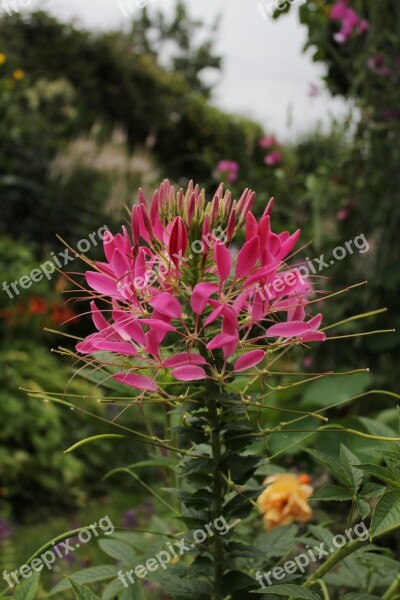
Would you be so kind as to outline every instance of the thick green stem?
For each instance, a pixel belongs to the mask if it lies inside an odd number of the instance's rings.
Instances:
[[[211,434],[211,443],[213,467],[213,494],[212,517],[214,520],[221,516],[224,497],[224,481],[220,470],[221,458],[220,417],[218,413],[218,406],[215,393],[210,396],[207,404]],[[215,535],[213,539],[214,580],[213,583],[213,600],[221,600],[223,597],[222,587],[223,575],[223,542],[221,536]]]

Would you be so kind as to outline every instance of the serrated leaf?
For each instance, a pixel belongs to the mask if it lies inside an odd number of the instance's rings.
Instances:
[[[321,600],[319,595],[309,590],[303,588],[294,584],[288,584],[284,585],[274,585],[267,588],[260,589],[251,591],[253,593],[274,595],[284,596],[288,598],[292,597],[293,599],[298,598],[309,600]]]
[[[288,553],[293,548],[298,530],[297,526],[293,524],[289,525],[283,526],[261,534],[255,541],[255,545],[259,550],[265,554],[265,558],[269,559],[273,557],[276,558],[280,558]]]
[[[371,541],[382,535],[400,527],[400,491],[396,490],[391,490],[383,495],[379,500],[375,508],[371,523],[370,537]]]
[[[124,566],[132,566],[136,561],[136,555],[134,551],[131,546],[124,542],[116,539],[99,539],[99,545],[103,552],[104,552],[109,556],[119,561],[121,561]]]
[[[361,464],[356,467],[362,470],[397,489],[400,489],[400,481],[396,479],[388,468],[373,464]]]
[[[364,500],[360,498],[357,498],[356,502],[357,508],[359,512],[362,519],[364,519],[370,514],[371,510],[371,506]]]
[[[355,493],[359,488],[363,479],[363,473],[352,465],[359,465],[361,462],[356,455],[351,452],[344,444],[340,444],[340,458],[342,466],[343,466],[352,482],[352,486]]]
[[[364,486],[360,492],[360,496],[364,498],[377,498],[381,496],[386,490],[385,486],[371,482],[367,482]]]
[[[107,585],[104,589],[101,598],[101,600],[114,600],[115,597],[119,592],[124,590],[125,588],[121,580],[117,579],[116,579],[107,584]]]
[[[73,580],[73,579],[69,578],[68,579],[72,588],[77,599],[78,600],[99,600],[101,599],[97,596],[87,588],[77,583]]]
[[[337,479],[348,489],[353,489],[353,483],[352,479],[349,474],[339,461],[332,457],[319,451],[310,449],[305,449],[306,452],[312,456],[319,462],[329,469],[329,470],[333,475]]]
[[[28,579],[25,579],[19,584],[13,597],[14,600],[34,600],[35,598],[39,583],[41,572],[34,572]]]
[[[353,499],[353,494],[344,487],[337,485],[327,485],[317,490],[311,498],[311,500],[328,501],[347,501]]]
[[[78,571],[72,574],[75,582],[82,584],[91,583],[113,578],[118,576],[119,568],[114,565],[104,565],[102,566],[92,567]],[[55,594],[70,588],[69,580],[65,579],[61,581],[50,591],[49,596],[53,596]]]

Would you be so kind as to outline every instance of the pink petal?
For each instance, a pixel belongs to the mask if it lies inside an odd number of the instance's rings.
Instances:
[[[128,342],[100,340],[92,343],[98,349],[104,351],[113,352],[119,354],[133,356],[137,355],[135,348],[130,344]]]
[[[326,336],[324,332],[316,331],[310,331],[298,337],[300,341],[309,342],[324,341],[326,340]]]
[[[190,303],[192,309],[194,313],[199,315],[202,314],[206,306],[211,295],[218,290],[218,286],[212,283],[205,282],[196,285],[193,289]]]
[[[146,342],[145,343],[145,349],[147,353],[152,355],[155,357],[157,357],[159,353],[159,344],[156,332],[153,330],[149,330],[145,335]]]
[[[130,273],[131,268],[128,261],[118,248],[113,252],[111,261],[111,265],[117,279],[120,279]]]
[[[111,326],[110,325],[96,305],[93,301],[90,304],[91,309],[92,313],[92,319],[95,326],[98,331],[103,331],[101,330],[106,329]]]
[[[254,350],[247,353],[242,356],[235,362],[234,367],[234,371],[237,372],[245,370],[256,365],[262,361],[265,356],[265,351],[261,350]]]
[[[134,374],[124,373],[118,373],[112,377],[117,381],[143,391],[157,391],[158,388],[155,382],[147,376]]]
[[[309,325],[311,329],[315,330],[319,329],[320,326],[322,322],[323,317],[322,313],[318,313],[318,314],[308,321],[308,325]]]
[[[200,380],[206,378],[206,372],[202,367],[198,366],[181,366],[176,368],[172,371],[172,375],[177,379],[181,381],[187,381]]]
[[[260,240],[258,235],[245,243],[238,254],[236,270],[236,278],[240,278],[246,276],[256,263],[259,257],[260,247]]]
[[[139,322],[143,324],[147,325],[152,329],[153,329],[157,332],[161,332],[176,331],[176,328],[170,324],[164,321],[157,319],[141,319]]]
[[[162,314],[168,317],[173,318],[180,318],[182,310],[179,301],[175,298],[168,292],[164,292],[154,297],[149,303],[152,307]]]
[[[237,337],[233,335],[222,333],[216,336],[207,344],[206,348],[210,350],[211,350],[223,347],[228,345],[234,342],[237,342]]]
[[[258,231],[258,224],[256,219],[253,214],[249,211],[247,214],[246,219],[246,230],[245,234],[246,240],[247,242],[257,235]]]
[[[82,354],[92,354],[98,352],[99,350],[94,346],[93,342],[98,339],[98,333],[93,333],[86,337],[83,341],[78,343],[76,346],[76,350]]]
[[[86,274],[86,280],[89,286],[94,290],[98,292],[103,295],[114,297],[120,297],[120,294],[117,289],[116,281],[104,274],[96,272],[88,271]]]
[[[287,256],[294,247],[299,239],[301,232],[299,228],[295,233],[288,237],[288,239],[282,243],[281,248],[278,255],[278,258],[281,259]]]
[[[162,363],[164,367],[169,368],[190,365],[201,365],[206,364],[205,358],[198,354],[194,353],[182,352],[184,353],[179,353],[174,355],[170,357]]]
[[[295,337],[303,334],[310,330],[309,324],[304,322],[298,321],[293,321],[289,322],[281,323],[271,326],[266,333],[266,337],[287,337],[285,338]]]
[[[215,244],[214,250],[216,259],[218,273],[222,283],[224,281],[229,277],[231,271],[232,263],[232,258],[230,252],[223,243],[220,242]]]

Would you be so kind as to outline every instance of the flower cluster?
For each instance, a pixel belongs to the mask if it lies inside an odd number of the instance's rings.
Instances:
[[[177,381],[191,381],[209,378],[219,381],[228,379],[237,373],[247,371],[263,361],[267,351],[290,344],[324,340],[326,335],[318,330],[322,320],[321,313],[307,320],[305,308],[309,289],[297,269],[290,270],[285,263],[300,236],[300,231],[273,233],[270,222],[273,204],[271,199],[258,222],[252,211],[256,194],[247,188],[237,202],[220,184],[211,202],[206,202],[204,191],[191,183],[186,191],[176,191],[168,181],[164,181],[148,205],[143,193],[139,191],[139,202],[132,208],[130,236],[125,226],[117,235],[106,235],[103,241],[106,261],[93,263],[95,270],[86,272],[86,280],[92,291],[92,296],[103,299],[104,308],[99,308],[95,301],[91,301],[91,312],[96,331],[77,345],[78,352],[86,356],[107,352],[116,356],[114,379],[145,392],[159,392],[163,373],[170,373]],[[192,256],[191,248],[195,240],[205,240],[202,252]],[[235,251],[235,242],[243,229],[244,241],[239,251]],[[224,235],[217,238],[211,233],[218,228]],[[163,266],[157,270],[157,281],[153,277],[155,264]]]
[[[331,10],[330,16],[331,20],[339,21],[341,25],[340,31],[335,34],[334,38],[336,42],[341,44],[347,42],[352,37],[368,30],[369,26],[368,22],[360,17],[354,10],[348,7],[348,0],[339,0],[334,5]]]
[[[229,160],[222,160],[217,163],[216,169],[216,173],[217,179],[221,180],[221,177],[225,177],[230,184],[236,181],[238,177],[239,165],[237,162]]]

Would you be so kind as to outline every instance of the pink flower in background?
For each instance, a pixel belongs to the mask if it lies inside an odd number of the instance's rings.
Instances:
[[[273,206],[272,199],[258,221],[251,211],[255,201],[255,193],[246,188],[238,200],[233,200],[230,191],[225,192],[221,183],[210,202],[205,201],[205,191],[190,183],[188,189],[176,191],[169,181],[164,181],[149,204],[140,190],[138,204],[132,208],[131,236],[124,226],[121,233],[107,236],[103,239],[106,262],[93,262],[94,270],[86,272],[86,280],[92,291],[91,314],[96,331],[77,344],[76,349],[90,365],[107,366],[105,376],[148,394],[168,394],[162,389],[166,372],[176,381],[186,382],[218,377],[231,377],[237,372],[244,373],[262,363],[269,346],[323,341],[326,335],[319,331],[322,314],[311,318],[304,312],[310,288],[297,269],[289,270],[286,263],[300,236],[300,231],[273,233],[270,222]],[[231,252],[230,243],[243,228],[246,239],[236,256]]]
[[[367,65],[371,71],[377,75],[382,76],[389,76],[392,74],[392,70],[385,65],[385,57],[382,55],[377,55],[372,57],[367,60]]]
[[[270,148],[277,145],[277,141],[274,135],[263,136],[259,141],[259,145],[260,147],[265,149]]]
[[[232,183],[237,180],[238,175],[239,165],[237,162],[228,160],[222,160],[218,162],[216,168],[216,172],[219,176],[222,175],[226,175],[228,182]]]
[[[346,206],[339,209],[339,211],[337,213],[337,218],[339,221],[343,221],[347,220],[350,211],[348,206]]]
[[[282,158],[281,152],[277,151],[272,151],[272,152],[265,156],[264,161],[268,166],[273,166],[281,162]]]
[[[352,9],[348,7],[348,0],[339,0],[332,8],[330,14],[330,20],[340,21],[341,25],[340,31],[333,35],[336,42],[341,44],[344,43],[354,36],[363,33],[369,29],[369,24],[365,19],[361,19],[359,15]]]

